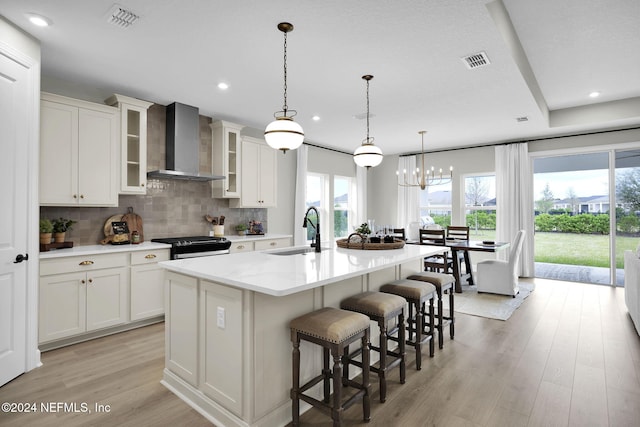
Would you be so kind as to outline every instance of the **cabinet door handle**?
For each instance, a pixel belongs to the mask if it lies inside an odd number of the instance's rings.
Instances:
[[[95,262],[88,260],[86,260],[79,263],[80,266],[93,265],[94,263]]]
[[[145,183],[141,183],[140,186],[143,187],[145,186]]]
[[[82,193],[80,196],[81,199],[84,199],[84,195]]]
[[[12,263],[20,263],[24,261],[27,261],[29,258],[28,254],[18,254],[16,257],[14,262]]]
[[[154,254],[149,254],[144,257],[147,259],[152,259],[156,258],[156,255]]]
[[[73,194],[73,198],[76,199],[78,198],[76,194]]]
[[[240,245],[236,247],[238,248],[236,249],[241,250],[245,248],[245,247],[244,245]]]
[[[90,284],[94,281],[90,278],[88,281]]]
[[[271,246],[275,246],[278,244],[275,242],[271,242],[270,244]]]
[[[82,279],[81,282],[83,284],[85,284],[86,283],[84,279]]]

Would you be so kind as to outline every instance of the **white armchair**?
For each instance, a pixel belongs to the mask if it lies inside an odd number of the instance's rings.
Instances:
[[[519,292],[518,281],[518,269],[519,261],[525,235],[525,230],[520,230],[516,235],[510,251],[508,261],[496,260],[487,260],[478,262],[476,280],[478,292],[483,292],[515,296]]]

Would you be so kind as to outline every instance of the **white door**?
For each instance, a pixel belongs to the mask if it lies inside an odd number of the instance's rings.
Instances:
[[[19,261],[27,256],[28,236],[27,219],[29,215],[28,188],[29,179],[28,150],[28,101],[30,97],[28,76],[28,70],[0,52],[0,142],[2,152],[0,156],[0,197],[2,201],[0,209],[0,386],[26,371],[26,312],[27,262],[38,262],[38,254],[29,254],[30,261]]]

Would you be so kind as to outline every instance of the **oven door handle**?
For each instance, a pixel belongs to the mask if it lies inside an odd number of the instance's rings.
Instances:
[[[175,259],[183,259],[200,257],[218,255],[227,254],[231,252],[227,249],[228,250],[220,250],[201,252],[178,254],[175,255]]]

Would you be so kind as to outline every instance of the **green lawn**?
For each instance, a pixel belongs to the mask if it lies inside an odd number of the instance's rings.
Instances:
[[[598,267],[609,267],[609,235],[598,235],[567,233],[535,232],[535,261],[558,264],[579,265]],[[618,236],[616,240],[616,268],[623,268],[623,254],[625,250],[635,250],[640,242],[640,238],[636,237]],[[471,238],[475,240],[493,240],[495,236],[495,231],[489,230],[471,231]]]

